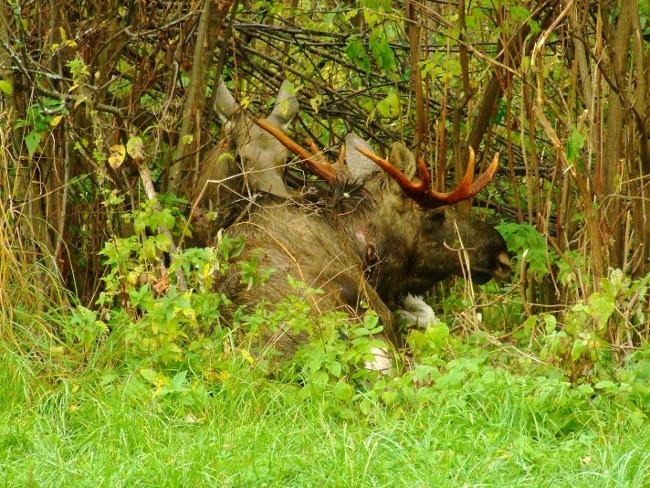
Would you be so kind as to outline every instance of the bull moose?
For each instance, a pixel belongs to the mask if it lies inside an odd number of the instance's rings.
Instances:
[[[384,328],[384,339],[395,344],[400,344],[393,315],[388,305],[409,294],[422,294],[430,290],[435,283],[451,275],[467,275],[481,285],[493,278],[502,279],[511,271],[506,244],[502,236],[490,225],[460,213],[448,206],[472,197],[488,183],[497,169],[498,154],[484,173],[474,183],[474,154],[471,148],[466,174],[457,188],[447,194],[430,190],[431,177],[422,160],[416,161],[412,153],[401,143],[394,143],[389,158],[378,158],[366,141],[353,134],[347,135],[345,147],[346,170],[341,164],[329,164],[308,153],[284,134],[293,111],[281,111],[276,103],[273,115],[265,120],[256,120],[255,132],[251,120],[240,112],[234,124],[241,131],[227,141],[234,151],[247,151],[249,168],[256,167],[255,154],[263,161],[275,161],[264,169],[272,175],[269,179],[256,180],[257,188],[267,194],[250,206],[248,215],[233,225],[228,232],[232,236],[245,238],[246,246],[242,259],[257,261],[260,272],[273,269],[264,286],[250,287],[243,283],[239,274],[232,269],[218,284],[216,291],[224,293],[237,305],[253,305],[263,300],[274,304],[291,292],[287,279],[288,275],[314,289],[323,290],[323,294],[312,294],[307,298],[316,312],[343,308],[360,318],[369,307],[377,313]],[[281,161],[264,151],[270,136],[281,143],[305,161],[313,171],[328,181],[330,194],[339,196],[323,204],[322,194],[297,196],[281,185]],[[289,329],[267,334],[266,341],[282,354],[291,355],[305,338]],[[229,101],[232,97],[224,86],[222,92]],[[228,109],[222,116],[232,115],[236,110]],[[274,181],[272,191],[266,185],[265,181]],[[417,170],[419,182],[412,182]],[[256,141],[262,135],[266,144]]]

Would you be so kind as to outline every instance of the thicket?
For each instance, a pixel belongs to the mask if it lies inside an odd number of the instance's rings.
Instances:
[[[349,3],[284,1],[52,2],[7,2],[0,7],[0,61],[2,177],[0,181],[0,330],[7,383],[18,398],[30,398],[35,377],[53,386],[63,377],[101,369],[101,385],[120,388],[135,398],[154,398],[170,405],[199,404],[214,385],[226,381],[235,366],[257,369],[264,375],[301,382],[304,395],[334,392],[335,411],[344,416],[377,403],[403,405],[434,400],[447,389],[472,384],[477,393],[505,383],[517,394],[556,398],[558,424],[567,405],[593,401],[596,392],[632,407],[640,419],[650,410],[647,288],[650,280],[648,206],[650,163],[648,141],[650,57],[647,1],[430,2],[398,4],[377,0]],[[293,82],[302,108],[291,130],[294,139],[312,138],[321,149],[335,153],[349,131],[367,138],[380,152],[402,139],[431,165],[438,190],[450,186],[462,175],[469,145],[478,151],[482,170],[484,158],[500,150],[503,163],[493,183],[473,201],[472,211],[498,225],[516,261],[510,283],[474,289],[466,282],[445,283],[429,297],[443,322],[407,338],[411,349],[399,374],[379,379],[359,367],[371,344],[368,337],[378,324],[371,314],[362,325],[348,322],[337,313],[318,323],[326,329],[289,364],[278,365],[252,353],[235,333],[286,324],[307,330],[313,325],[298,291],[270,313],[263,309],[241,310],[235,323],[224,324],[219,312],[230,300],[210,290],[227,266],[236,266],[255,287],[255,263],[238,263],[242,243],[218,232],[211,247],[190,247],[192,195],[209,152],[219,141],[223,130],[214,115],[214,92],[221,77],[251,114],[267,113],[284,78]],[[341,328],[353,341],[341,341]]]

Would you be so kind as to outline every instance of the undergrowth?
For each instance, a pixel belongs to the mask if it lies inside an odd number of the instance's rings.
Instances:
[[[226,270],[235,266],[245,284],[262,287],[265,277],[254,264],[236,261],[245,243],[219,234],[214,248],[189,249],[171,257],[171,267],[164,264],[170,243],[156,231],[163,221],[170,230],[177,226],[175,214],[147,203],[128,217],[137,233],[134,237],[110,240],[102,252],[106,266],[104,290],[88,308],[57,286],[48,263],[34,266],[20,249],[5,248],[4,260],[11,259],[11,273],[4,268],[2,300],[17,300],[13,307],[2,307],[0,388],[3,392],[0,449],[8,455],[1,466],[6,486],[35,483],[51,486],[113,484],[152,477],[154,485],[186,485],[188,480],[218,482],[225,486],[309,486],[324,478],[328,486],[392,486],[395,481],[458,486],[466,480],[496,486],[513,479],[538,486],[610,485],[611,480],[628,480],[630,486],[642,486],[648,481],[646,440],[648,433],[650,350],[642,344],[631,354],[621,356],[605,338],[614,315],[620,321],[633,304],[645,300],[646,278],[633,282],[612,269],[601,293],[560,313],[540,312],[526,316],[514,285],[489,285],[479,292],[461,281],[436,307],[441,321],[407,335],[408,353],[398,350],[393,370],[382,376],[363,367],[380,329],[377,316],[369,312],[361,323],[334,312],[318,317],[300,297],[317,291],[287,276],[294,293],[277,304],[262,303],[253,309],[239,309],[232,324],[224,321],[221,310],[233,306],[228,297],[211,292],[212,284]],[[272,350],[259,346],[259,331],[283,327],[308,332],[312,338],[291,360],[275,358]],[[178,270],[182,271],[187,289],[178,286]],[[309,442],[313,437],[323,440],[323,446]],[[564,466],[563,475],[549,465]]]

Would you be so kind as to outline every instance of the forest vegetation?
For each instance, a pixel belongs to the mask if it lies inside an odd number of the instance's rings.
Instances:
[[[0,5],[0,482],[6,486],[186,486],[190,484],[228,486],[643,486],[650,485],[650,302],[650,6],[647,0],[437,0],[422,2],[299,0],[6,1]],[[500,152],[502,162],[491,184],[458,209],[495,225],[507,242],[514,268],[507,281],[479,286],[455,277],[436,285],[425,298],[441,320],[424,330],[411,330],[393,371],[383,376],[362,367],[378,317],[370,312],[359,322],[334,312],[317,319],[301,296],[306,284],[291,280],[294,292],[278,303],[238,311],[227,324],[221,311],[236,304],[213,288],[226,270],[237,270],[248,287],[264,286],[255,261],[237,258],[247,244],[220,228],[225,209],[201,207],[202,176],[225,133],[214,106],[220,79],[250,116],[269,115],[282,82],[288,79],[301,108],[287,132],[297,142],[309,140],[333,162],[349,132],[365,138],[380,155],[400,140],[429,165],[435,189],[450,190],[462,179],[470,146],[477,152],[476,175]],[[256,349],[254,340],[259,327],[312,330],[316,319],[319,331],[291,360],[276,362]],[[285,176],[292,189],[322,182],[291,158]],[[235,213],[240,218],[255,198],[248,194]]]

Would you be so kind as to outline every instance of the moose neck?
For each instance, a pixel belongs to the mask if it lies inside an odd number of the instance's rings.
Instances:
[[[386,299],[393,299],[391,290],[399,288],[397,285],[407,279],[412,260],[413,252],[417,242],[416,222],[419,218],[419,212],[414,204],[408,200],[392,198],[390,194],[372,191],[366,193],[366,200],[361,208],[340,217],[348,221],[342,228],[354,230],[350,236],[369,282],[378,289],[379,295]]]

